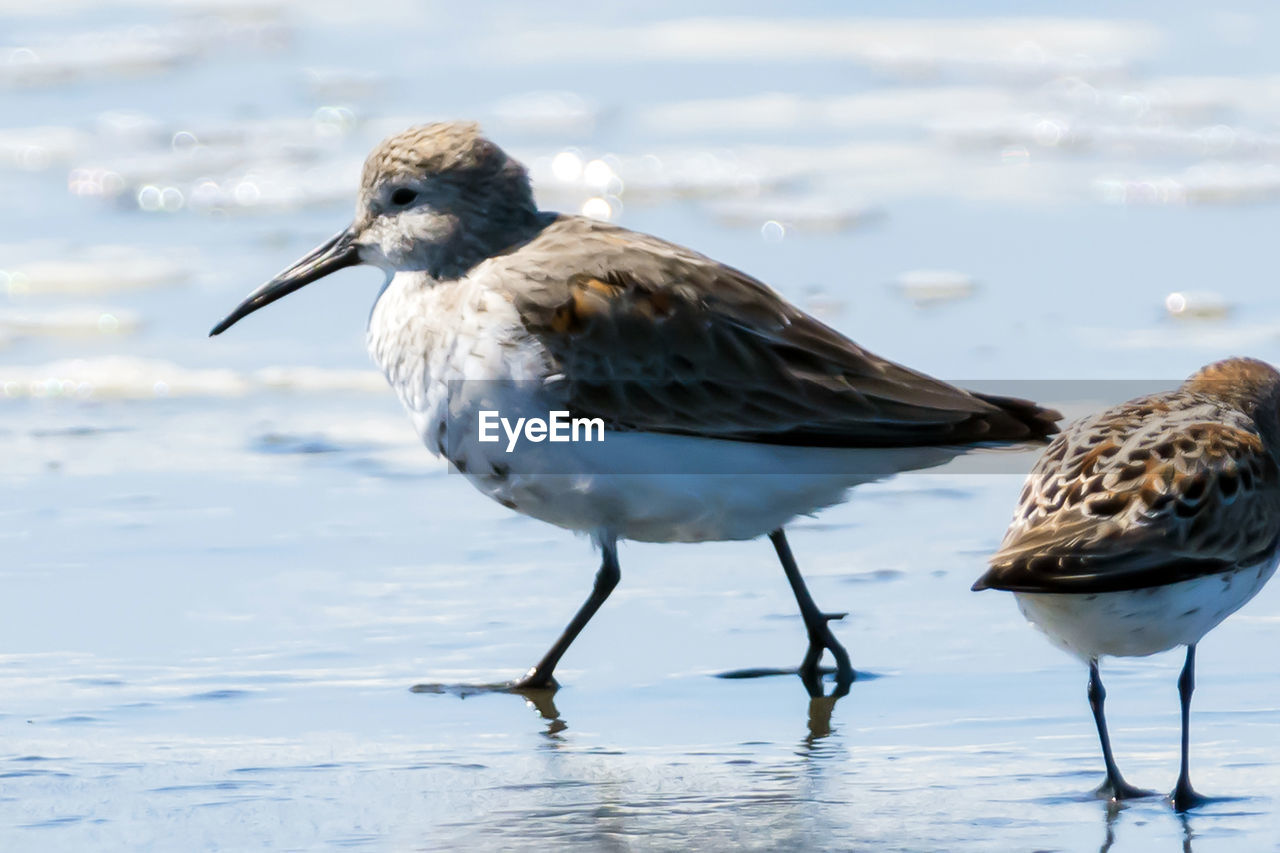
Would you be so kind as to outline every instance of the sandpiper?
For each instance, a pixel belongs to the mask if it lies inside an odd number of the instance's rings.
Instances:
[[[1189,717],[1197,643],[1205,634],[1254,597],[1275,571],[1280,543],[1280,374],[1264,362],[1236,357],[1204,367],[1175,390],[1129,401],[1073,423],[1047,447],[1026,480],[1012,523],[989,569],[972,588],[1012,590],[1024,615],[1056,644],[1089,665],[1088,695],[1103,752],[1107,779],[1098,791],[1112,800],[1151,795],[1126,783],[1114,761],[1104,715],[1099,659],[1103,656],[1146,656],[1185,645],[1186,657],[1179,681],[1182,733],[1180,774],[1170,799],[1180,812],[1203,802],[1189,780]]]
[[[799,671],[811,692],[821,691],[820,658],[827,649],[836,661],[836,690],[845,691],[855,675],[845,652],[807,590],[782,529],[792,518],[838,502],[851,485],[938,463],[976,445],[1040,439],[1055,431],[1058,414],[1023,400],[966,392],[868,353],[747,275],[679,245],[592,219],[538,210],[525,168],[481,134],[477,124],[457,122],[417,126],[386,139],[367,157],[353,224],[246,297],[210,334],[219,334],[248,314],[338,269],[364,263],[384,269],[387,277],[368,322],[368,345],[430,450],[444,457],[484,493],[517,511],[592,536],[603,556],[592,592],[553,647],[513,688],[552,688],[555,664],[620,580],[616,541],[689,542],[770,537],[797,599],[811,644]],[[601,420],[607,429],[602,443],[523,443],[511,454],[503,443],[478,440],[480,418],[498,413],[512,422],[557,411]]]

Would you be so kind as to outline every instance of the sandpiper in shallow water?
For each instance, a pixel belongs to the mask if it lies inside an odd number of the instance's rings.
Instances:
[[[249,295],[211,334],[219,334],[246,315],[333,271],[363,262],[388,273],[369,321],[368,347],[408,410],[427,448],[448,458],[480,490],[514,510],[592,536],[604,555],[592,592],[551,650],[514,687],[552,687],[555,664],[619,581],[616,541],[690,542],[770,537],[797,599],[811,643],[800,672],[813,693],[824,649],[836,659],[837,690],[846,690],[854,674],[847,655],[806,589],[782,529],[791,519],[840,501],[851,485],[944,461],[976,445],[1039,439],[1055,431],[1058,414],[1025,401],[966,392],[868,353],[750,277],[688,249],[592,219],[538,211],[525,169],[466,122],[413,127],[382,142],[366,160],[354,224]],[[603,443],[522,444],[514,455],[478,439],[478,415],[487,409],[511,418],[561,412],[602,419],[608,428]]]
[[[1255,596],[1276,569],[1280,536],[1280,374],[1264,362],[1232,358],[1201,369],[1175,391],[1135,399],[1073,423],[1048,446],[1027,479],[1014,518],[990,568],[972,588],[1013,590],[1023,614],[1056,644],[1082,659],[1090,669],[1088,694],[1103,752],[1107,778],[1099,791],[1116,800],[1150,794],[1125,782],[1113,758],[1103,708],[1105,694],[1098,671],[1101,656],[1146,656],[1182,645],[1188,649],[1179,684],[1182,719],[1181,770],[1170,800],[1182,811],[1201,803],[1189,780],[1189,714],[1197,643],[1209,631]]]

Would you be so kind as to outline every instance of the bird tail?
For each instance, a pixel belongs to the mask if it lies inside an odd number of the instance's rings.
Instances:
[[[975,396],[984,401],[999,408],[1025,429],[1027,434],[1019,437],[1031,439],[1046,439],[1060,431],[1058,423],[1062,418],[1062,414],[1056,410],[1040,406],[1032,401],[1024,399],[976,392],[970,392]]]

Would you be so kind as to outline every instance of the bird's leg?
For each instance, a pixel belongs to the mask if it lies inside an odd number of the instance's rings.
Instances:
[[[1090,671],[1088,690],[1088,697],[1098,731],[1106,769],[1106,780],[1096,793],[1113,801],[1147,796],[1151,796],[1153,792],[1134,787],[1124,780],[1114,760],[1104,713],[1104,703],[1106,692],[1101,681],[1097,659],[1093,658],[1089,663]]]
[[[565,652],[621,580],[615,541],[603,541],[602,545],[602,563],[594,581],[592,592],[556,641],[538,663],[523,676],[512,683],[510,687],[519,690],[556,689],[558,685],[553,676],[554,669]]]
[[[780,528],[769,534],[800,609],[809,638],[809,647],[798,672],[811,696],[823,695],[819,665],[824,649],[831,652],[836,662],[836,696],[845,694],[856,675],[845,649],[836,639],[830,629],[829,622],[843,618],[844,613],[825,613],[819,610],[807,588],[790,549],[783,530]]]
[[[1181,706],[1181,762],[1180,773],[1174,790],[1170,795],[1170,799],[1176,811],[1183,812],[1205,802],[1205,798],[1195,792],[1191,785],[1189,777],[1189,730],[1191,697],[1194,690],[1195,644],[1189,644],[1187,648],[1186,659],[1178,683]]]

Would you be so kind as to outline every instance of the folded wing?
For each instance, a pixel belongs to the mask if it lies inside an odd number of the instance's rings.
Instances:
[[[1227,571],[1266,560],[1274,553],[1280,532],[1280,475],[1253,423],[1241,414],[1203,411],[1204,418],[1182,418],[1178,428],[1141,426],[1143,411],[1160,419],[1168,413],[1169,402],[1149,397],[1118,417],[1130,419],[1132,430],[1117,426],[1116,417],[1101,417],[1077,424],[1053,441],[1029,476],[1015,517],[989,570],[973,587],[1029,592],[1099,593],[1156,586]]]
[[[604,418],[613,427],[785,444],[846,447],[887,447],[1039,439],[1055,432],[1059,414],[1026,401],[967,392],[869,353],[745,274],[662,240],[567,216],[549,227],[535,242],[533,257],[583,259],[576,267],[554,270],[554,263],[521,271],[525,281],[532,275],[538,286],[522,288],[513,298],[523,322],[557,362],[554,389],[576,414]]]

